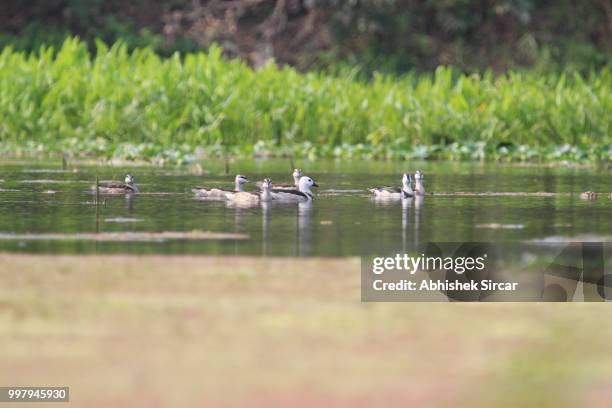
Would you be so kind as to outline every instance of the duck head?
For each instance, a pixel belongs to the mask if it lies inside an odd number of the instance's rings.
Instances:
[[[237,183],[244,184],[249,182],[249,180],[245,176],[238,174],[237,176],[236,174],[235,181]]]
[[[267,191],[272,189],[272,182],[270,178],[267,178],[263,180],[262,186],[262,190]]]
[[[311,178],[307,176],[302,176],[299,180],[298,187],[299,191],[307,193],[310,192],[311,187],[318,187],[318,186],[315,181]]]
[[[238,174],[235,178],[235,190],[238,191],[244,191],[243,186],[245,184],[249,182],[247,178],[245,176]]]

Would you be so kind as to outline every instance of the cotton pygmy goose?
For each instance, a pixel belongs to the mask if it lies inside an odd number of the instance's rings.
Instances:
[[[245,176],[238,174],[235,178],[235,186],[234,190],[228,189],[213,188],[203,187],[196,187],[191,190],[198,196],[198,197],[223,200],[227,199],[229,195],[239,192],[244,192],[244,185],[249,182]]]
[[[384,187],[372,188],[368,190],[373,193],[376,198],[396,199],[414,197],[414,192],[411,185],[412,181],[412,177],[409,173],[404,173],[402,177],[402,187]]]
[[[274,200],[271,192],[273,187],[272,182],[269,178],[265,178],[261,184],[262,192],[229,192],[226,196],[227,200],[231,201],[237,204],[256,204],[260,202],[268,202]]]
[[[119,182],[111,181],[105,181],[98,183],[98,189],[99,193],[104,194],[132,194],[140,192],[137,186],[136,187],[134,176],[127,174],[123,183]],[[93,186],[94,191],[97,186]]]
[[[272,192],[273,200],[281,202],[300,202],[311,201],[314,197],[311,190],[312,187],[318,187],[315,181],[310,177],[306,176],[302,176],[298,182],[298,190],[290,189],[282,189],[276,190],[275,188]]]
[[[419,170],[417,170],[414,177],[415,179],[415,193],[418,195],[425,195],[424,180],[424,174]]]

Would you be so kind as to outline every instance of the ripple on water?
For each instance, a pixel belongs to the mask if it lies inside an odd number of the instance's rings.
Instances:
[[[79,170],[75,168],[76,169],[26,169],[22,170],[22,173],[54,173],[58,174],[71,173],[75,173],[79,172]]]
[[[612,235],[585,234],[578,234],[580,235],[568,236],[563,236],[559,235],[549,236],[542,238],[533,239],[527,242],[536,243],[548,244],[551,243],[562,243],[585,242],[599,242],[597,243],[606,242],[612,242]]]
[[[18,182],[29,184],[62,184],[83,183],[91,183],[91,181],[75,180],[64,180],[42,179],[34,179],[32,180],[21,180]]]
[[[368,192],[366,190],[362,189],[326,189],[324,190],[320,190],[319,193],[322,194],[330,195],[339,194],[356,194]]]
[[[110,241],[133,242],[165,242],[169,240],[242,240],[250,238],[247,234],[203,231],[189,231],[185,232],[177,231],[169,231],[165,232],[111,232],[89,233],[51,233],[29,234],[17,234],[4,232],[0,232],[0,240],[39,241],[62,241],[66,240],[73,241],[94,241],[99,242]]]
[[[526,225],[522,224],[504,224],[494,223],[491,223],[487,224],[478,224],[475,226],[476,228],[489,229],[524,229]]]
[[[128,223],[143,222],[144,220],[145,219],[137,218],[120,217],[116,217],[114,218],[108,218],[104,219],[104,222],[113,223]]]

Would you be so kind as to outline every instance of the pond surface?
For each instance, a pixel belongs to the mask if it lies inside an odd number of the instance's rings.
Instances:
[[[71,253],[169,253],[294,256],[340,256],[373,255],[400,250],[415,243],[436,242],[549,240],[581,240],[612,241],[612,201],[607,197],[612,189],[610,170],[595,170],[490,164],[341,161],[298,162],[304,173],[314,178],[320,187],[312,205],[285,204],[238,208],[226,203],[196,200],[190,190],[197,184],[232,188],[234,173],[246,174],[252,182],[269,176],[277,183],[289,183],[291,168],[288,160],[231,162],[229,175],[225,175],[223,162],[201,163],[201,171],[192,167],[176,168],[69,165],[69,170],[63,172],[59,162],[0,162],[0,251]],[[380,202],[371,198],[365,189],[372,186],[399,185],[402,171],[424,170],[427,191],[435,194],[419,200]],[[122,180],[127,172],[134,175],[142,193],[134,196],[104,196],[98,207],[90,190],[98,174],[101,180]],[[141,233],[187,232],[233,233],[225,238],[195,239]],[[527,195],[439,195],[456,192],[531,193]],[[604,193],[594,202],[581,200],[578,194],[588,190]],[[140,233],[133,235],[145,239],[114,239],[123,232]],[[107,233],[109,240],[92,240],[92,233]],[[554,193],[540,196],[537,192]]]

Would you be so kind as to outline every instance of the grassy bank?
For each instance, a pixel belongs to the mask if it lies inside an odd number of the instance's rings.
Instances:
[[[271,66],[255,71],[238,61],[223,60],[219,49],[213,48],[209,52],[162,59],[147,49],[128,53],[126,47],[118,44],[109,49],[100,42],[96,55],[90,55],[84,43],[68,39],[57,53],[49,48],[31,56],[5,48],[0,55],[0,151],[13,154],[45,152],[110,158],[188,161],[200,156],[235,155],[288,155],[312,157],[345,157],[412,159],[501,160],[612,161],[612,73],[607,69],[583,77],[575,74],[541,76],[527,73],[512,73],[498,77],[489,74],[463,76],[441,67],[433,75],[379,76],[365,82],[349,72],[332,75],[317,73],[301,74],[290,68],[281,69]]]
[[[604,304],[472,304],[360,303],[359,259],[328,259],[126,256],[43,256],[0,254],[0,336],[2,340],[0,382],[7,385],[36,384],[70,387],[71,402],[77,406],[99,407],[116,406],[328,406],[332,407],[377,406],[539,406],[544,407],[607,406],[611,381],[609,346],[612,339],[611,315]]]

